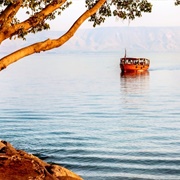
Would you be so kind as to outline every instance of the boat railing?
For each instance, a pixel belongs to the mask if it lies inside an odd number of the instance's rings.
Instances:
[[[150,61],[148,59],[144,58],[121,58],[121,59],[120,63],[123,64],[127,64],[142,65],[149,65]]]

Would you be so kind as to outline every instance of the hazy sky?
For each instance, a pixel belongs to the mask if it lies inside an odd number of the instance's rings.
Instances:
[[[180,6],[175,6],[174,4],[174,0],[149,0],[153,5],[152,13],[144,13],[142,17],[134,20],[129,23],[127,20],[123,21],[114,17],[108,18],[107,18],[106,22],[100,27],[105,26],[180,26]],[[74,3],[66,10],[62,13],[61,17],[59,17],[54,21],[56,22],[51,22],[52,26],[51,29],[54,30],[67,30],[73,23],[85,10],[84,5],[85,7],[85,1],[83,0],[77,0],[72,2]],[[81,26],[81,30],[83,28],[90,28],[92,27],[92,23],[87,21]]]

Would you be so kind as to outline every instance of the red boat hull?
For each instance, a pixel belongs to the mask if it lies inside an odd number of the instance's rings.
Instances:
[[[132,71],[144,71],[149,69],[149,65],[141,65],[127,64],[120,64],[120,67],[123,72]]]

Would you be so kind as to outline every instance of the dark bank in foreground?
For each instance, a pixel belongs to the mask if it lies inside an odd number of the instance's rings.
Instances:
[[[58,165],[53,164],[49,164],[43,161],[37,157],[31,154],[26,153],[26,152],[21,150],[17,150],[8,142],[1,140],[0,143],[0,180],[52,180],[83,180],[82,178],[69,170]]]

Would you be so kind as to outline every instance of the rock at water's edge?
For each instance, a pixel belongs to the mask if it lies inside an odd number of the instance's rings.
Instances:
[[[49,164],[36,157],[31,154],[26,153],[26,152],[21,150],[17,150],[9,143],[5,141],[0,141],[0,180],[83,180],[82,178],[69,170],[58,165],[55,165]]]

